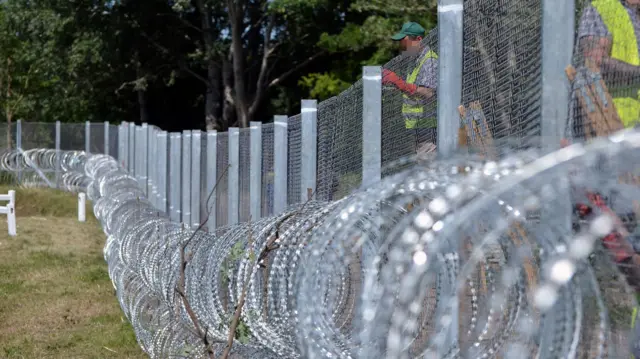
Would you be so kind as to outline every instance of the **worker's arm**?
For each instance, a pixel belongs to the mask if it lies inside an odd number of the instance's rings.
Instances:
[[[581,51],[584,56],[587,66],[593,65],[600,69],[600,71],[605,79],[613,79],[618,78],[618,80],[640,79],[640,66],[637,66],[611,58],[610,56],[612,44],[611,39],[607,37],[588,36],[580,39],[580,47]]]
[[[435,90],[414,84],[409,84],[394,72],[383,68],[382,79],[382,83],[395,86],[397,88],[402,92],[407,95],[417,95],[429,98],[435,95]]]

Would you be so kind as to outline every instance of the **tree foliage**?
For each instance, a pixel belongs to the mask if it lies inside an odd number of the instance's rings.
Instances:
[[[9,122],[19,119],[34,121],[142,121],[158,124],[170,130],[194,127],[223,130],[231,126],[246,126],[249,121],[267,121],[276,113],[291,115],[299,111],[299,99],[306,97],[324,99],[338,94],[359,77],[363,65],[382,64],[397,53],[389,37],[406,20],[419,21],[428,29],[435,24],[435,1],[397,0],[388,1],[342,0],[0,0],[0,103],[4,110],[1,115]]]

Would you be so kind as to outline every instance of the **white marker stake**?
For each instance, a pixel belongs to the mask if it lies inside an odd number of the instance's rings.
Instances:
[[[78,198],[78,219],[81,223],[86,221],[86,194],[84,193],[79,193]]]

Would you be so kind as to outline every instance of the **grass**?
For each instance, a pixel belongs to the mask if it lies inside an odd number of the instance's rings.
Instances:
[[[69,358],[88,359],[147,358],[137,344],[132,328],[123,315],[115,295],[102,254],[105,237],[98,223],[87,207],[87,223],[77,222],[77,198],[74,194],[42,189],[16,189],[17,238],[8,237],[6,220],[0,218],[0,358]],[[0,193],[6,193],[9,188],[0,185]]]

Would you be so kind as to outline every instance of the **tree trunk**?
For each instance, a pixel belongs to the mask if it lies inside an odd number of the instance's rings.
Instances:
[[[208,66],[208,72],[207,79],[209,83],[206,94],[205,103],[205,118],[206,130],[218,130],[220,126],[220,119],[222,103],[221,92],[221,68],[214,63],[213,59],[210,59]]]
[[[146,89],[141,88],[137,88],[136,93],[137,91],[137,99],[138,99],[140,119],[141,123],[148,123],[149,121],[148,108],[147,104]],[[136,71],[136,75],[138,79],[144,78],[144,72],[138,64]]]
[[[214,47],[215,38],[214,40],[213,27],[211,21],[212,15],[205,5],[204,0],[198,0],[196,3],[200,14],[201,24],[206,54],[207,68],[207,87],[205,101],[205,124],[207,130],[218,130],[220,126],[221,104],[221,97],[220,84],[221,80],[220,67],[215,63],[216,59]]]
[[[230,59],[226,57],[223,57],[223,67],[222,72],[224,92],[223,105],[223,113],[222,130],[226,130],[226,129],[234,124],[235,107],[233,94],[233,68]]]
[[[240,0],[234,1],[229,1],[230,5],[234,8],[232,15],[229,16],[230,22],[233,59],[233,68],[235,96],[234,96],[238,127],[248,127],[248,98],[246,88],[246,83],[245,72],[246,70],[242,36],[244,29],[244,6]]]
[[[9,57],[7,60],[7,74],[6,85],[7,89],[6,96],[6,101],[5,114],[7,121],[7,149],[13,149],[12,138],[12,119],[13,115],[10,102],[12,93],[11,86],[11,80],[12,82],[10,70],[11,64],[11,60]]]

